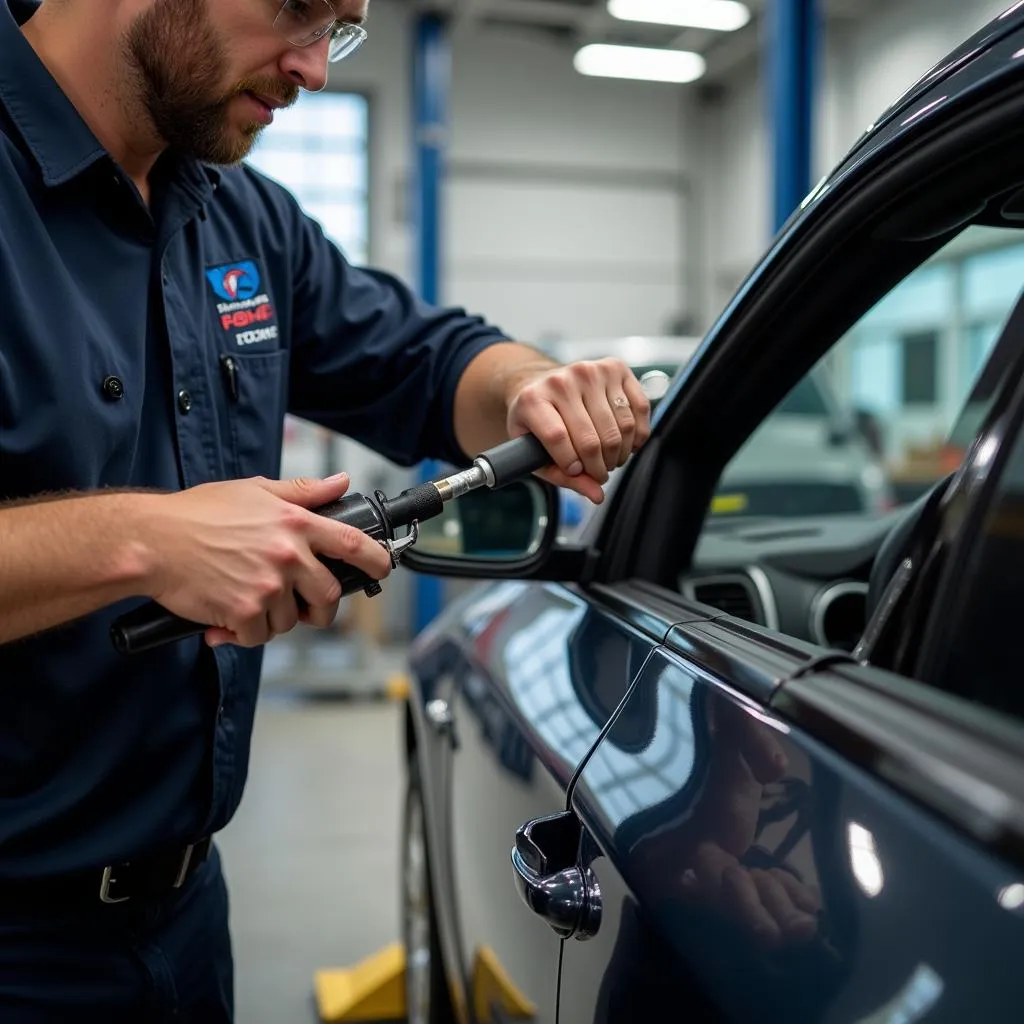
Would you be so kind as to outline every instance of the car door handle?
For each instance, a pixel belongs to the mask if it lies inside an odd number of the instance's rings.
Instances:
[[[425,705],[425,716],[437,732],[444,732],[450,729],[454,723],[454,717],[448,702],[442,699],[432,699]]]
[[[577,819],[570,811],[531,820],[517,830],[511,854],[514,882],[521,899],[533,912],[544,919],[561,938],[587,939],[595,935],[600,925],[602,906],[599,884],[592,870],[580,867],[577,862],[581,828]]]
[[[439,699],[431,699],[425,706],[424,711],[426,720],[439,736],[446,737],[453,749],[458,749],[458,741],[455,729],[455,717],[447,700]]]

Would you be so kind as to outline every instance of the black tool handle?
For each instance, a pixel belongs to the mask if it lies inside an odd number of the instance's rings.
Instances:
[[[118,652],[126,654],[147,650],[205,632],[208,626],[188,620],[174,614],[155,602],[150,601],[119,617],[111,627],[111,639]]]
[[[520,479],[553,463],[553,459],[538,439],[533,434],[526,434],[503,443],[481,454],[479,458],[489,465],[493,473],[495,481],[493,487],[497,488]]]
[[[190,621],[171,612],[155,601],[150,601],[115,619],[110,632],[113,645],[121,653],[134,654],[204,633],[210,625]],[[352,494],[313,511],[358,528],[378,542],[393,539],[379,500],[375,501],[360,494]],[[361,570],[339,560],[320,557],[341,584],[344,596],[360,590],[372,595],[380,592],[380,584]],[[306,607],[303,599],[296,595],[300,608]]]

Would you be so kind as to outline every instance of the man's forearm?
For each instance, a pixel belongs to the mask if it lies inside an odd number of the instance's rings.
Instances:
[[[153,495],[117,492],[70,496],[55,500],[0,506],[0,644],[65,623],[122,599],[139,594],[149,568],[150,554],[140,538],[144,505]]]
[[[502,342],[485,349],[469,363],[457,387],[455,402],[454,423],[456,437],[465,455],[472,457],[508,439],[507,419],[509,402],[516,391],[524,382],[560,365],[549,357],[527,345],[511,342]]]

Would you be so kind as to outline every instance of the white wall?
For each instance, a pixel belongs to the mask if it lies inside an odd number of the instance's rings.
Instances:
[[[552,336],[602,337],[635,333],[661,333],[686,310],[685,234],[687,217],[685,128],[686,92],[670,87],[584,78],[572,69],[572,50],[536,35],[476,29],[454,34],[451,163],[445,255],[446,298],[489,315],[513,335],[539,343]]]
[[[572,69],[572,51],[535,34],[505,32],[473,26],[453,32],[452,131],[445,193],[443,299],[482,314],[517,337],[539,344],[554,336],[595,336],[663,331],[685,311],[693,290],[686,259],[688,220],[686,128],[691,99],[684,90],[664,86],[585,79]],[[406,199],[411,165],[408,82],[412,49],[412,18],[406,6],[389,0],[372,0],[368,41],[358,57],[331,69],[330,88],[358,88],[372,96],[372,262],[411,278],[413,251]]]

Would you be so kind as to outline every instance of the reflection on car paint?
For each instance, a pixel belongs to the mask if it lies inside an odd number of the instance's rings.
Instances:
[[[586,615],[586,606],[549,609],[533,622],[530,630],[517,633],[505,642],[503,655],[510,696],[524,716],[535,724],[538,736],[544,745],[558,750],[569,762],[580,763],[595,739],[595,722],[581,705],[572,681],[569,651],[566,641]]]
[[[573,803],[602,851],[609,851],[630,892],[619,935],[604,938],[618,943],[611,959],[621,969],[608,971],[601,983],[594,1012],[567,1020],[610,1020],[608,1006],[634,998],[647,1002],[672,995],[673,987],[687,982],[667,967],[685,961],[703,981],[710,1006],[721,1006],[726,1020],[759,1010],[747,1019],[810,1020],[846,976],[849,959],[849,896],[835,895],[821,877],[814,836],[815,812],[810,761],[789,742],[785,724],[728,692],[712,687],[668,653],[658,652],[637,681],[620,715],[588,764],[573,795]],[[628,943],[658,948],[658,956],[639,961],[635,949],[621,948],[624,935]],[[592,862],[606,891],[609,871]]]
[[[889,1024],[896,1021],[907,1024],[922,1020],[937,1004],[945,987],[942,979],[927,963],[917,965],[908,979],[891,1000],[867,1016],[860,1019],[856,1024]]]
[[[848,844],[852,874],[863,893],[871,899],[880,894],[884,886],[884,871],[876,848],[873,834],[861,825],[852,821],[847,824]]]
[[[763,707],[759,708],[675,654],[662,648],[641,673],[603,742],[593,753],[572,793],[572,805],[585,827],[582,863],[595,871],[606,899],[603,930],[583,947],[565,946],[562,1024],[628,1020],[620,1008],[631,1005],[639,1016],[664,1001],[695,1006],[695,1019],[858,1024],[922,1020],[1006,1019],[1006,989],[994,991],[990,978],[1018,979],[1024,885],[1007,867],[896,797],[868,774],[852,771],[826,749]],[[960,938],[967,920],[971,934],[989,936],[984,948],[966,948]]]
[[[470,599],[467,603],[461,617],[461,623],[472,637],[490,622],[491,618],[508,607],[529,588],[528,582],[516,580],[496,583],[488,587],[478,588],[470,592]]]
[[[793,773],[783,745],[784,729],[776,729],[768,715],[753,716],[744,704],[698,685],[667,656],[657,655],[583,775],[587,792],[599,805],[603,830],[631,849],[646,878],[659,878],[667,892],[686,904],[734,921],[759,946],[780,947],[821,935],[821,902],[814,865],[807,853],[809,787],[804,779]],[[648,829],[652,817],[658,821],[657,833]]]
[[[650,640],[590,606],[584,599],[559,584],[529,586],[530,601],[521,601],[521,588],[502,584],[477,604],[467,605],[462,611],[461,623],[471,638],[472,665],[461,660],[453,667],[464,702],[483,738],[506,769],[524,780],[530,778],[537,751],[541,751],[548,771],[566,787],[576,766],[593,744],[627,690],[650,648]],[[426,649],[418,657],[427,659]]]

